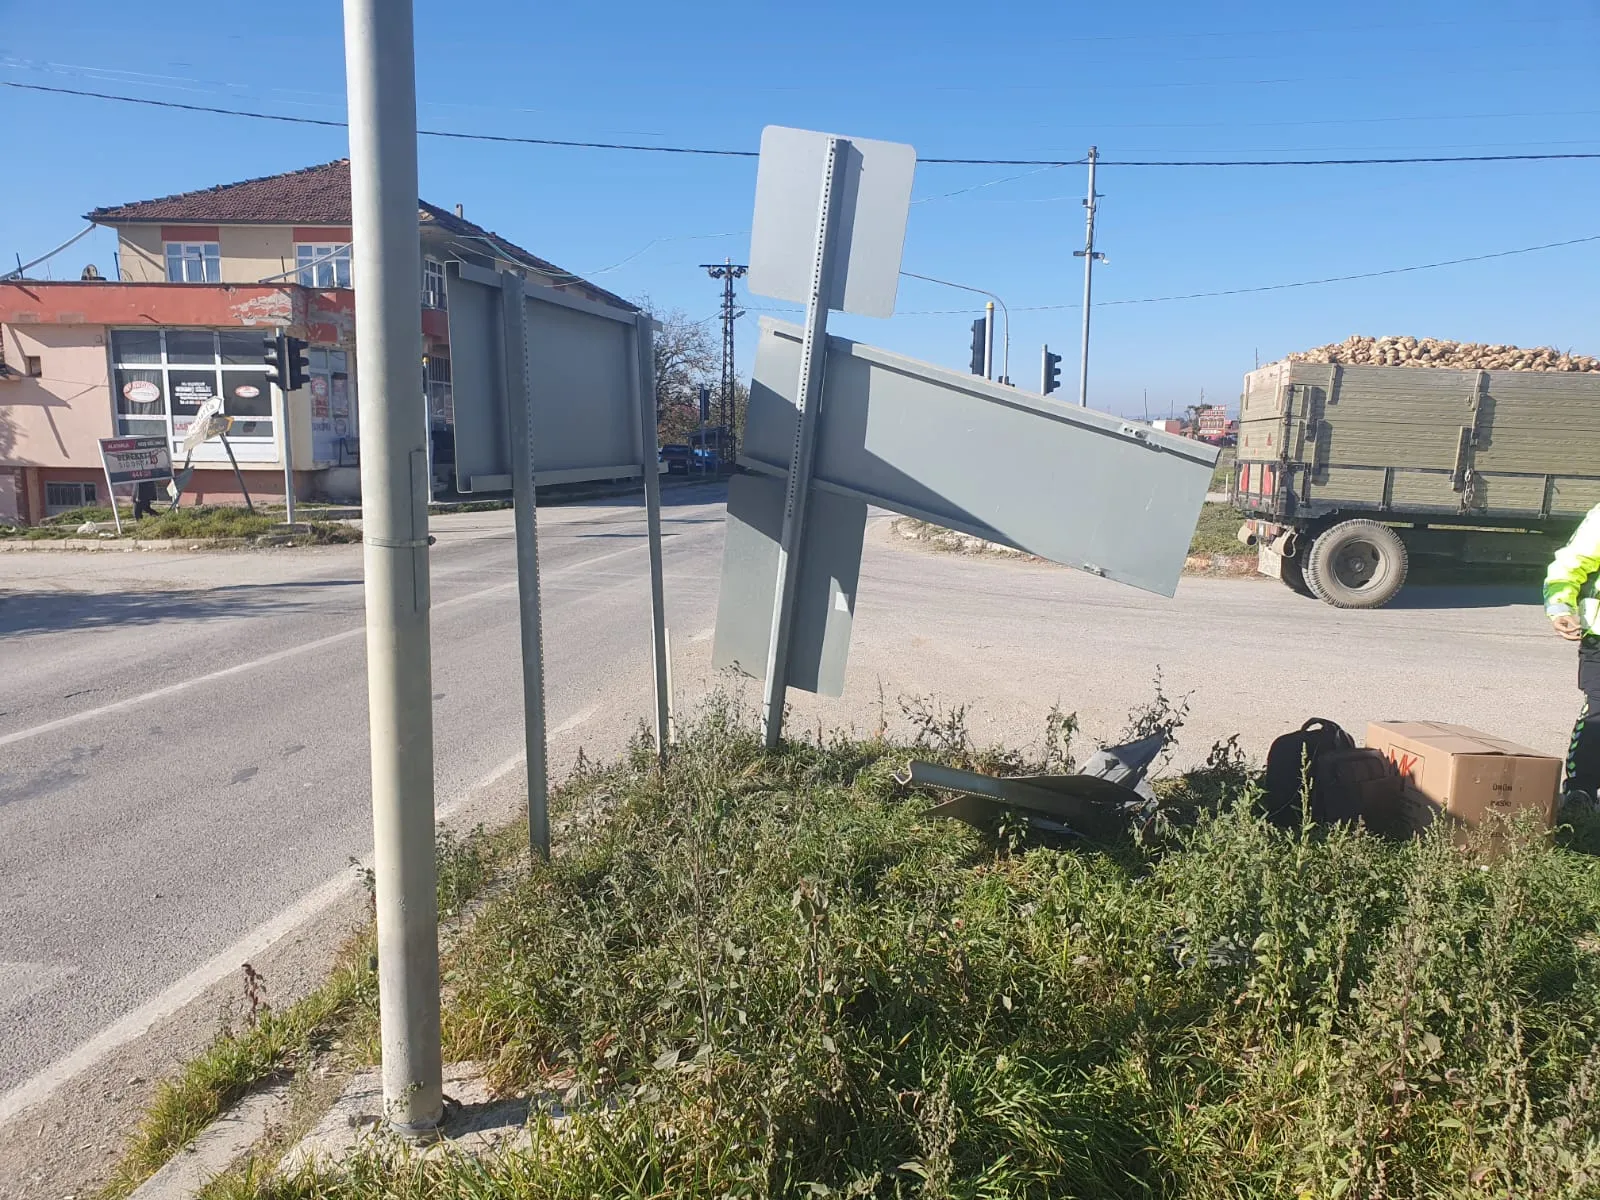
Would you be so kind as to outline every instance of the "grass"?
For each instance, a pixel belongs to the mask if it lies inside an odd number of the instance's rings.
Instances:
[[[1136,829],[1102,843],[1036,844],[1007,821],[986,834],[925,815],[930,798],[907,793],[894,776],[912,754],[1009,773],[1065,761],[1072,722],[1054,715],[1044,754],[973,750],[960,715],[910,709],[918,734],[909,746],[840,736],[763,755],[753,720],[718,701],[688,730],[663,773],[642,741],[628,763],[578,779],[564,801],[593,815],[570,830],[553,861],[516,874],[448,956],[447,1058],[484,1060],[502,1090],[565,1089],[569,1117],[535,1122],[531,1150],[426,1160],[380,1144],[333,1172],[274,1178],[249,1170],[213,1195],[271,1200],[648,1197],[1329,1197],[1585,1196],[1600,1188],[1600,840],[1591,826],[1550,841],[1523,829],[1497,844],[1456,849],[1445,835],[1393,844],[1355,828],[1278,830],[1255,816],[1245,765],[1224,745],[1205,769],[1168,784]]]
[[[1236,449],[1231,448],[1224,448],[1220,451],[1211,482],[1208,490],[1212,492],[1226,492],[1230,490],[1232,481],[1232,475],[1236,459]]]
[[[376,943],[370,923],[341,948],[330,976],[314,992],[278,1011],[266,1003],[266,982],[247,965],[242,978],[243,1014],[230,1013],[209,1047],[160,1084],[155,1097],[129,1141],[99,1200],[121,1200],[186,1146],[216,1118],[253,1089],[294,1078],[314,1064],[343,1072],[378,1061]],[[436,833],[436,868],[439,915],[444,922],[460,917],[469,903],[490,887],[495,871],[526,845],[525,828],[487,832],[480,826],[463,837],[442,826]],[[361,874],[370,896],[373,883],[370,868]]]
[[[281,516],[260,512],[252,513],[238,506],[193,506],[170,509],[134,522],[130,510],[122,511],[123,537],[142,540],[180,539],[255,539],[286,535]],[[77,529],[86,522],[110,522],[113,514],[109,508],[82,508],[58,515],[37,526],[0,530],[0,536],[15,536],[30,540],[58,539],[78,537]],[[327,544],[361,541],[360,530],[337,522],[297,522],[297,532],[286,537],[290,545]]]
[[[1218,555],[1228,557],[1255,557],[1255,550],[1240,543],[1236,537],[1242,521],[1240,514],[1228,504],[1208,504],[1202,506],[1189,551],[1190,555]]]

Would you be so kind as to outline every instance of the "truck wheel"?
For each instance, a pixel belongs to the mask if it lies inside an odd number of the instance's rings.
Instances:
[[[1343,522],[1321,532],[1312,543],[1304,559],[1305,583],[1317,598],[1337,608],[1376,608],[1385,604],[1397,594],[1404,582],[1408,565],[1406,549],[1393,529],[1373,521],[1357,519]]]
[[[1314,596],[1305,577],[1304,567],[1305,559],[1302,553],[1282,559],[1280,577],[1283,584],[1299,595],[1309,597]]]

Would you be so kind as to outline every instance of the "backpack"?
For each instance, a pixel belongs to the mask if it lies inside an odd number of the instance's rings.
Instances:
[[[1267,819],[1283,827],[1299,825],[1303,782],[1309,785],[1312,820],[1321,823],[1348,821],[1381,813],[1398,803],[1403,784],[1380,752],[1357,747],[1352,737],[1333,721],[1313,717],[1298,730],[1275,739],[1269,749],[1263,785],[1263,805]]]

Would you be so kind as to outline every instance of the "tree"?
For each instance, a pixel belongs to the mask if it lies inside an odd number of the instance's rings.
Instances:
[[[646,296],[634,301],[653,317],[658,326],[654,339],[654,363],[658,434],[662,443],[687,441],[689,435],[699,427],[699,390],[703,385],[713,390],[713,410],[720,369],[720,350],[712,338],[709,321],[694,321],[681,310],[661,311]]]

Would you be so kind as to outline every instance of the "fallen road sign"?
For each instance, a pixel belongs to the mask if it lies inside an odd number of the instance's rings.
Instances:
[[[1167,596],[1174,594],[1218,453],[1217,448],[837,337],[829,337],[811,466],[810,505],[798,555],[796,599],[787,652],[788,684],[836,696],[842,690],[867,508],[872,504],[996,542],[1111,580]],[[750,474],[731,487],[713,664],[756,675],[768,660],[775,560],[772,507],[784,495],[798,416],[794,393],[803,330],[763,319],[740,463]]]

